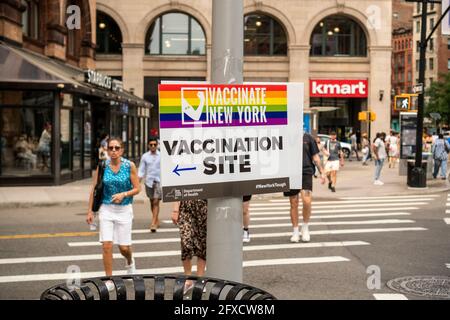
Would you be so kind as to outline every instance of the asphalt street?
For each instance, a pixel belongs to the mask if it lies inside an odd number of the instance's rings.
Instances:
[[[266,200],[257,199],[251,202],[251,242],[244,244],[244,282],[268,291],[279,299],[370,299],[389,298],[396,293],[386,286],[387,281],[398,277],[422,275],[450,276],[450,196],[446,193],[376,197],[354,197],[315,201],[313,205],[313,217],[310,224],[311,243],[289,243],[291,232],[288,200],[278,195]],[[90,230],[84,221],[86,208],[81,206],[0,209],[2,220],[0,228],[0,299],[38,299],[41,293],[50,286],[65,282],[70,265],[79,267],[84,277],[101,276],[103,271],[98,235]],[[164,203],[161,218],[163,222],[157,233],[150,233],[148,229],[150,221],[149,204],[135,204],[133,244],[138,271],[153,273],[181,272],[179,236],[177,228],[169,221],[170,205]],[[380,270],[380,288],[373,287],[373,271]],[[124,268],[124,260],[118,256],[114,263],[114,269],[121,272]],[[393,298],[420,299],[425,297],[405,294]]]

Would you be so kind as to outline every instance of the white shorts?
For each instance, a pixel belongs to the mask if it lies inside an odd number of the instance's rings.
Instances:
[[[99,242],[112,242],[117,245],[130,246],[132,242],[131,235],[132,230],[133,212],[132,205],[110,205],[102,204],[99,210],[99,220],[100,224],[99,229]]]
[[[339,160],[335,160],[333,161],[327,161],[325,165],[325,172],[335,171],[339,171],[340,166],[340,162]]]

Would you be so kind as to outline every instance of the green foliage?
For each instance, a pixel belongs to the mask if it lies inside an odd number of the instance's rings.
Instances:
[[[431,86],[426,90],[426,96],[429,97],[429,100],[425,107],[425,113],[428,114],[432,112],[436,112],[440,114],[442,118],[440,122],[450,124],[450,73],[447,73],[440,76],[442,76],[439,82],[433,82]]]

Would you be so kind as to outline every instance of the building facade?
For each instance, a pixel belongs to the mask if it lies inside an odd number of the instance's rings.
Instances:
[[[244,0],[244,81],[288,81],[305,83],[305,108],[318,114],[318,132],[327,133],[334,129],[342,139],[351,130],[367,131],[367,123],[358,122],[358,111],[370,110],[376,113],[377,119],[371,126],[372,135],[376,132],[389,130],[390,115],[391,72],[392,0],[367,1],[355,0],[303,0],[300,5],[298,0]],[[149,99],[155,106],[152,116],[152,129],[158,130],[157,84],[162,80],[209,80],[211,73],[211,50],[212,0],[156,0],[152,1],[136,0],[125,1],[115,0],[97,0],[97,15],[106,21],[101,25],[97,24],[97,43],[110,41],[111,37],[123,44],[118,48],[112,44],[112,50],[97,51],[97,69],[111,76],[122,77],[125,88],[134,90],[137,95]],[[355,83],[361,90],[354,95],[340,89],[341,85]],[[120,31],[111,32],[107,30],[109,25],[113,25],[112,29]]]
[[[7,0],[0,2],[0,133],[1,137],[0,152],[0,185],[52,185],[90,177],[98,161],[98,147],[100,136],[107,134],[119,136],[125,141],[125,156],[136,160],[146,148],[151,104],[123,89],[120,79],[113,79],[95,71],[96,39],[96,9],[94,0]]]
[[[438,81],[440,75],[450,72],[450,36],[442,35],[441,27],[438,27],[428,43],[426,51],[425,83],[424,84],[425,88],[429,87],[433,81]],[[414,8],[413,42],[414,42],[413,58],[414,64],[414,79],[415,83],[418,83],[419,71],[419,61],[420,53],[419,46],[421,30],[421,4],[416,4]],[[427,37],[431,32],[431,31],[439,19],[442,13],[441,4],[436,4],[430,3],[428,6],[427,29]]]
[[[403,93],[412,93],[413,78],[412,77],[413,72],[412,53],[413,50],[412,29],[400,28],[393,31],[393,43],[392,66],[392,89],[396,96]]]
[[[395,107],[395,96],[403,94],[411,94],[414,82],[413,75],[413,20],[414,4],[400,0],[393,0],[393,17],[392,26],[393,30],[392,35],[392,51],[393,49],[391,64],[392,72],[391,81],[392,85],[391,96],[391,128],[397,132],[399,129],[399,112]],[[411,99],[415,102],[415,98]]]

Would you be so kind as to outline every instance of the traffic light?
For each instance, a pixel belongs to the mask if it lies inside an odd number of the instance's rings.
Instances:
[[[363,112],[359,112],[358,115],[358,120],[361,121],[365,121],[369,120],[367,118],[367,112],[365,111],[361,111]]]
[[[358,120],[361,121],[374,121],[376,120],[376,116],[375,112],[369,111],[363,111],[358,113]]]

